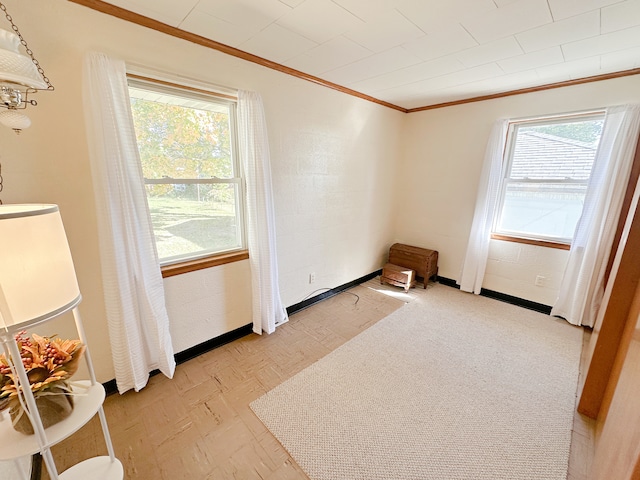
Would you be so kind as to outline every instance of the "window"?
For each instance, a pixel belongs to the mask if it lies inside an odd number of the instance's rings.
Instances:
[[[242,187],[235,146],[236,126],[234,102],[194,92],[129,79],[129,89],[133,118],[157,249],[161,265],[166,265],[205,257],[244,248]]]
[[[512,123],[508,133],[502,182],[493,233],[502,236],[562,244],[570,244],[578,220],[581,214],[586,190],[604,122],[604,113],[594,113],[568,117],[540,119]]]

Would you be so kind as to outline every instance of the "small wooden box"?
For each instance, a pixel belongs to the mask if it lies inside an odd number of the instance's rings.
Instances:
[[[418,279],[422,279],[422,282],[425,289],[430,278],[436,279],[438,271],[438,251],[397,243],[390,246],[389,259],[389,263],[414,270]]]
[[[415,271],[407,268],[388,263],[384,265],[380,281],[382,285],[385,282],[390,284],[403,287],[406,291],[415,286]]]

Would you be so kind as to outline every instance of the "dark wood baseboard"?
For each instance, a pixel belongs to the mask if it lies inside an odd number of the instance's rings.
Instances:
[[[252,323],[231,331],[175,354],[174,358],[177,366],[178,365],[214,349],[252,333]],[[118,392],[117,387],[116,380],[114,379],[103,383],[107,396]],[[155,376],[161,372],[158,370],[154,370],[148,375]]]
[[[328,289],[324,292],[318,295],[302,301],[287,308],[287,314],[291,315],[312,305],[326,299],[336,295],[345,290],[365,282],[381,274],[382,270],[380,269],[357,279],[334,288]]]
[[[252,325],[249,324],[209,340],[176,354],[175,359],[177,365],[181,364],[202,354],[252,333]],[[326,291],[318,295],[287,307],[287,314],[291,315],[326,299],[334,296],[348,289],[372,279],[381,274],[382,270],[378,270],[357,279]],[[551,306],[546,305],[487,289],[481,289],[481,295],[542,313],[547,314],[551,313]],[[103,383],[107,395],[117,393],[117,387],[115,379]],[[460,289],[455,280],[444,277],[437,276],[437,281],[444,285]],[[159,374],[159,370],[150,371],[150,377]]]
[[[459,289],[459,285],[456,282],[456,280],[450,279],[445,277],[437,276],[437,282],[443,285]]]
[[[535,302],[510,295],[487,289],[482,288],[480,294],[480,295],[515,305],[532,310],[545,314],[550,314],[552,307],[547,305]],[[456,280],[438,276],[437,278],[439,282],[444,285],[456,288],[460,288],[456,281]]]
[[[250,334],[252,333],[252,323],[231,331],[178,353],[174,356],[177,365],[178,365],[214,349]],[[381,270],[376,271],[340,286],[328,290],[316,296],[298,303],[287,308],[287,314],[291,315],[325,299],[332,297],[347,289],[367,281],[381,274]],[[114,379],[103,383],[107,396],[118,392],[117,387],[116,380]],[[160,370],[155,370],[149,373],[152,376],[159,374]]]

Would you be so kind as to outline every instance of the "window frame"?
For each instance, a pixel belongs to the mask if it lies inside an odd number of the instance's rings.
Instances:
[[[225,105],[229,108],[230,138],[232,167],[234,176],[229,178],[181,178],[165,177],[153,179],[144,178],[144,185],[163,184],[173,185],[204,184],[221,184],[236,185],[236,204],[235,213],[239,228],[237,233],[240,247],[210,252],[203,251],[189,256],[175,256],[159,260],[162,276],[167,277],[244,260],[249,258],[247,244],[246,221],[246,185],[239,157],[237,123],[237,96],[217,92],[175,83],[134,74],[127,73],[127,86],[130,87],[173,96],[185,99]],[[145,200],[148,206],[148,198],[145,194]]]
[[[499,190],[491,230],[491,239],[565,250],[570,250],[572,239],[542,235],[529,235],[504,229],[497,229],[503,210],[507,188],[510,183],[553,184],[565,184],[588,185],[590,179],[580,180],[562,179],[544,180],[527,178],[521,179],[514,179],[510,177],[513,164],[518,129],[522,126],[534,126],[549,125],[583,121],[591,119],[599,119],[604,120],[606,111],[600,109],[561,115],[558,115],[512,120],[509,123],[504,149]]]

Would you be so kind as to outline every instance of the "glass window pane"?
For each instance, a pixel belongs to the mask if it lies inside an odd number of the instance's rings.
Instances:
[[[165,262],[176,257],[185,257],[241,248],[241,224],[236,203],[238,184],[222,184],[192,185],[174,184],[172,185],[147,185],[148,199],[159,258]],[[158,186],[165,191],[160,192]]]
[[[244,248],[242,187],[235,150],[235,104],[206,94],[165,86],[130,80],[129,91],[136,136],[159,259],[163,265]],[[192,180],[204,180],[214,178],[220,179],[215,183],[197,183]],[[147,183],[156,180],[163,183]]]
[[[514,183],[507,183],[501,217],[498,223],[498,231],[516,234],[527,237],[548,237],[558,239],[572,239],[575,227],[581,214],[587,185],[573,184]]]
[[[138,146],[140,154],[144,177],[156,179],[164,177],[179,178],[234,178],[232,154],[232,143],[230,123],[230,110],[228,105],[216,105],[215,109],[208,110],[164,103],[160,101],[152,101],[135,97],[135,90],[131,94],[131,103]]]
[[[555,180],[568,178],[576,180],[588,180],[596,153],[603,123],[602,118],[597,120],[579,121],[538,125],[521,125],[516,128],[516,142],[514,147],[511,167],[510,178],[517,179]]]
[[[502,203],[498,208],[493,229],[495,233],[533,239],[548,240],[570,243],[582,211],[587,186],[595,159],[604,123],[604,113],[586,113],[562,118],[547,118],[515,122],[511,125],[507,142],[504,177],[501,192]]]

